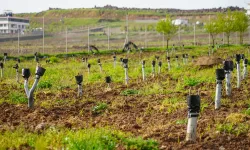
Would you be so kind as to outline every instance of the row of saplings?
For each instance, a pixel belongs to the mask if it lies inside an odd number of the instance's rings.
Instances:
[[[232,91],[231,80],[231,76],[234,69],[234,62],[230,60],[225,60],[223,63],[223,69],[216,69],[216,86],[215,105],[215,109],[219,109],[221,106],[222,84],[222,80],[226,79],[226,95],[230,96]],[[199,115],[200,109],[200,94],[195,95],[191,95],[191,91],[187,98],[188,110],[188,120],[186,140],[189,141],[196,141],[196,134],[197,120]],[[39,80],[44,74],[46,69],[45,69],[38,64],[36,68],[35,75],[35,80],[30,90],[28,87],[28,80],[31,74],[30,69],[26,68],[22,69],[22,76],[24,79],[24,87],[28,100],[28,107],[33,109],[34,103],[34,92]],[[245,58],[244,54],[236,54],[235,57],[236,57],[237,79],[237,88],[240,88],[241,81],[247,77],[247,71],[248,59]],[[83,93],[82,86],[83,79],[83,75],[76,75],[75,78],[78,85],[78,96],[81,97]],[[125,84],[128,84],[128,59],[121,58],[120,60],[124,68],[125,72]],[[0,62],[1,74],[2,76],[3,69],[3,65],[6,61],[7,57],[7,53],[4,53],[4,61]],[[145,62],[143,59],[142,64],[142,72],[143,80],[145,80],[145,74],[144,70],[145,66]],[[159,68],[159,74],[163,63],[160,61],[158,56],[155,57],[158,62]],[[187,63],[188,54],[183,54],[183,64]],[[156,61],[152,61],[152,72],[154,76],[154,72],[155,74],[155,69]],[[107,75],[106,80],[107,85],[108,83],[108,88],[110,88],[109,85],[111,82],[111,77]],[[100,59],[97,59],[98,63],[100,67],[100,71],[102,72],[102,65]],[[17,81],[18,79],[18,63],[12,68],[15,68],[17,72]],[[241,70],[240,63],[243,59],[243,72],[241,75]],[[168,68],[170,71],[170,57],[167,57],[168,63]],[[114,55],[114,68],[116,65],[116,55]],[[88,58],[82,58],[83,62],[87,63],[87,59]],[[88,68],[89,73],[91,65],[87,64]],[[177,65],[178,63],[178,57],[176,57]],[[20,63],[20,59],[17,59],[17,62]],[[36,61],[38,59],[35,57]]]

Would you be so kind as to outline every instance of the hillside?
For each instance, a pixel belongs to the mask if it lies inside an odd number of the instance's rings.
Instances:
[[[173,18],[180,18],[187,19],[191,21],[197,21],[195,20],[203,21],[207,20],[209,15],[213,16],[218,12],[225,12],[229,9],[232,11],[246,11],[242,8],[237,7],[219,8],[205,9],[191,10],[169,9],[151,9],[147,8],[143,9],[135,8],[120,8],[113,6],[108,5],[103,7],[87,8],[67,9],[53,8],[49,8],[49,10],[44,11],[36,13],[25,13],[15,14],[15,16],[20,17],[29,18],[31,23],[30,29],[37,28],[42,28],[43,16],[45,19],[45,29],[50,32],[62,31],[67,26],[70,30],[74,28],[79,28],[79,27],[83,28],[89,26],[98,26],[102,25],[114,27],[121,27],[124,23],[127,13],[130,21],[137,20],[157,20],[163,18],[169,13]]]

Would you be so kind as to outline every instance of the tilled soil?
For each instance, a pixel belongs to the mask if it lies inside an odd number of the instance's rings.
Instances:
[[[28,109],[26,104],[10,104],[6,102],[0,104],[0,128],[1,132],[8,130],[13,130],[21,125],[25,127],[27,131],[40,133],[45,129],[51,126],[64,127],[74,129],[103,126],[112,126],[126,132],[131,132],[135,135],[145,138],[152,138],[157,140],[160,144],[159,149],[221,149],[250,149],[250,133],[245,133],[237,136],[232,134],[225,133],[221,133],[216,130],[215,124],[225,122],[225,118],[232,113],[239,113],[249,107],[247,104],[238,104],[250,98],[250,93],[246,92],[250,90],[249,84],[244,82],[241,89],[234,89],[231,97],[222,96],[230,101],[222,106],[221,110],[214,110],[214,98],[211,91],[215,91],[215,84],[204,84],[197,86],[205,86],[210,88],[210,90],[201,92],[202,103],[205,102],[208,104],[200,114],[197,130],[197,142],[185,142],[186,130],[186,122],[179,124],[176,123],[177,120],[185,120],[187,117],[187,111],[185,99],[188,94],[188,88],[185,92],[174,92],[170,94],[164,94],[142,95],[144,94],[124,96],[120,93],[129,87],[120,84],[112,84],[113,90],[105,92],[106,84],[101,84],[84,87],[86,93],[82,99],[76,97],[76,89],[72,89],[68,88],[57,93],[53,93],[37,92],[35,106],[33,109]],[[162,107],[162,101],[172,97],[177,97],[182,100],[178,103],[183,103],[184,107],[179,107],[169,112],[166,108]],[[130,84],[129,89],[139,89],[152,82],[158,82],[168,77],[167,76],[159,76],[155,79],[151,78],[146,83],[140,82],[131,82],[135,84]],[[67,103],[60,105],[53,105],[50,107],[44,107],[40,106],[41,102],[53,100],[56,96]],[[92,108],[99,102],[104,102],[108,104],[109,108],[100,114],[93,113]],[[17,88],[6,84],[0,84],[1,89],[11,89],[8,87]],[[4,96],[10,91],[0,90],[0,94]],[[250,117],[246,117],[244,121],[250,125]],[[175,81],[171,78],[171,86],[175,87]],[[69,102],[74,101],[73,104]]]

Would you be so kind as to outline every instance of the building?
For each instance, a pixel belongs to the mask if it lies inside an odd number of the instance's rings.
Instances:
[[[29,24],[29,20],[27,19],[22,18],[12,17],[12,13],[5,13],[5,15],[1,17],[0,15],[0,34],[11,34],[18,33],[19,30],[19,33],[23,34],[25,30]]]
[[[172,20],[172,23],[175,25],[188,25],[188,20],[182,19],[175,19],[177,20]]]
[[[247,13],[246,14],[250,16],[250,3],[247,3],[248,7],[247,5]]]

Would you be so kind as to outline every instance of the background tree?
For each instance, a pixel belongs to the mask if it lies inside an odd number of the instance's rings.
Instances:
[[[204,27],[207,33],[208,32],[209,33],[212,39],[213,45],[214,47],[216,35],[220,33],[221,32],[220,29],[219,23],[217,19],[214,19],[212,20],[204,26]]]
[[[230,43],[229,42],[231,33],[236,31],[235,18],[233,14],[229,9],[227,12],[227,13],[224,14],[220,13],[218,15],[218,22],[220,30],[220,31],[225,33],[226,34],[228,46],[229,46]]]
[[[167,48],[168,50],[169,40],[177,33],[178,27],[173,24],[172,21],[171,17],[167,15],[166,18],[167,19],[163,19],[158,22],[156,28],[157,32],[162,33],[163,33],[166,38],[167,42]]]
[[[249,19],[247,15],[243,12],[242,12],[236,11],[238,12],[234,12],[233,14],[235,21],[234,19],[235,25],[235,30],[239,32],[240,34],[240,44],[243,44],[243,36],[244,32],[246,32],[248,28],[248,23]]]

